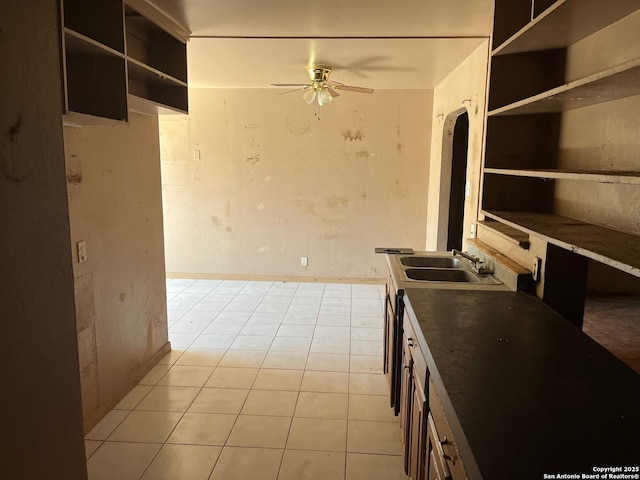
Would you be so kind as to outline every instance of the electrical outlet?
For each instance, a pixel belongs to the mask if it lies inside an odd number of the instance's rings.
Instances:
[[[537,257],[534,257],[532,267],[532,277],[535,282],[539,282],[540,278],[541,263],[541,259]]]
[[[78,241],[77,244],[77,251],[78,263],[83,263],[87,261],[87,257],[86,242],[84,241]]]
[[[300,265],[303,267],[307,267],[308,265],[308,257],[301,257]]]
[[[476,225],[475,223],[471,223],[470,228],[470,238],[476,238]]]

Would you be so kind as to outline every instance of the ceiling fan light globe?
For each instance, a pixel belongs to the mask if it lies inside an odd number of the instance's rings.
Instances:
[[[326,88],[322,88],[318,93],[318,104],[321,106],[327,104],[331,102],[333,98],[332,96]]]
[[[311,104],[313,103],[316,97],[316,92],[314,89],[310,89],[303,95],[303,99],[304,99],[306,103]]]

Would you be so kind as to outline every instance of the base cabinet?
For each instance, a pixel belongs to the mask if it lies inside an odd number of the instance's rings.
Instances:
[[[424,480],[428,478],[426,468],[427,464],[426,460],[427,448],[426,438],[427,432],[426,421],[428,410],[427,399],[424,386],[427,376],[427,371],[425,359],[417,343],[416,337],[407,314],[404,314],[401,357],[400,406],[400,428],[403,447],[405,473],[413,480]]]
[[[412,437],[411,433],[412,429],[413,392],[414,388],[413,373],[414,367],[409,339],[404,334],[402,345],[402,355],[400,385],[400,431],[403,448],[404,470],[409,475],[412,462],[412,447],[411,443]]]
[[[398,290],[390,276],[386,287],[384,321],[384,348],[383,369],[386,376],[390,394],[390,405],[400,420],[400,432],[403,449],[403,467],[410,480],[466,480],[467,476],[461,460],[434,385],[429,376],[426,359],[414,327],[418,323],[405,308],[404,300],[405,290]]]
[[[467,475],[448,421],[446,417],[440,400],[436,391],[434,383],[430,380],[428,386],[428,403],[429,409],[427,451],[434,453],[436,465],[440,467],[445,479],[455,480],[468,479]]]
[[[409,475],[411,480],[424,480],[430,478],[426,476],[426,465],[427,441],[425,433],[426,429],[426,413],[428,408],[423,386],[419,378],[415,376],[413,378],[413,393],[410,423]]]
[[[403,311],[401,326],[395,330],[400,332],[400,341],[398,347],[398,361],[399,369],[397,385],[398,393],[397,407],[400,419],[400,433],[403,449],[403,462],[404,470],[410,480],[464,480],[468,478],[454,440],[433,382],[429,377],[425,356],[418,342],[410,315],[407,311]],[[387,339],[387,346],[392,347],[394,343]]]
[[[404,311],[402,298],[403,290],[397,290],[390,276],[386,288],[384,315],[384,348],[383,371],[386,377],[390,395],[390,405],[394,410],[394,414],[398,415],[400,411],[401,363],[402,327],[403,311]]]

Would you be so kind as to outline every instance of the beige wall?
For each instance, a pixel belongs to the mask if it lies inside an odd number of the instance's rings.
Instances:
[[[470,184],[470,193],[466,198],[463,238],[470,237],[470,225],[476,220],[478,213],[478,199],[480,183],[480,174],[483,146],[488,50],[490,41],[486,40],[439,85],[435,88],[433,98],[433,130],[431,140],[431,159],[429,177],[428,221],[426,229],[426,250],[445,250],[447,243],[448,209],[448,184],[450,180],[452,132],[457,116],[467,110],[469,115],[469,141],[467,161],[467,180]]]
[[[188,117],[162,117],[160,124],[167,272],[179,273],[224,274],[344,278],[383,278],[386,270],[384,258],[373,254],[375,246],[405,246],[420,249],[424,248],[432,104],[431,91],[378,91],[372,95],[345,92],[331,104],[318,109],[320,120],[314,116],[314,107],[306,104],[299,93],[277,96],[274,90],[192,89],[190,93],[190,113]],[[308,268],[300,267],[301,256],[308,256]]]
[[[52,477],[79,480],[86,479],[74,305],[72,259],[69,244],[69,221],[66,191],[63,146],[60,70],[58,46],[59,24],[56,1],[4,0],[0,3],[0,58],[4,67],[0,76],[1,105],[0,110],[0,315],[0,355],[2,359],[2,435],[0,439],[0,479],[34,480]]]
[[[162,220],[158,126],[157,118],[130,113],[130,124],[116,127],[106,126],[64,127],[68,198],[71,223],[71,244],[73,249],[78,338],[85,431],[90,430],[146,373],[168,349]],[[83,239],[87,247],[87,262],[78,264],[76,244]]]

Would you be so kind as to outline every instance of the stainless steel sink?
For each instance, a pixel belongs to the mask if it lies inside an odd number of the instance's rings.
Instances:
[[[408,280],[427,282],[451,282],[470,283],[490,285],[500,284],[501,282],[491,275],[478,275],[467,270],[459,269],[414,268],[406,268],[404,272]]]
[[[472,290],[489,290],[499,291],[509,290],[500,277],[485,272],[481,273],[474,271],[469,260],[458,255],[453,256],[451,252],[442,251],[421,252],[417,251],[412,255],[403,254],[387,255],[387,259],[395,286],[400,289],[414,288]]]
[[[440,282],[477,282],[479,278],[464,270],[446,269],[430,269],[424,268],[414,269],[410,268],[405,270],[405,273],[408,278],[412,280]]]
[[[462,261],[456,258],[450,257],[434,257],[412,256],[400,257],[400,261],[404,266],[413,267],[447,268],[464,268],[464,265]]]

